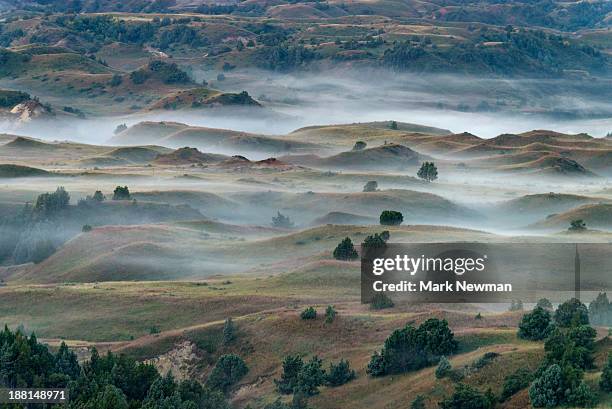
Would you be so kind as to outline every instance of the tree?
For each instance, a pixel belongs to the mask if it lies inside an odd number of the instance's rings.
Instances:
[[[366,148],[367,147],[367,143],[363,141],[356,141],[352,149],[354,151],[360,151]]]
[[[390,122],[389,127],[390,129],[394,130],[398,130],[398,126],[397,122],[393,120],[393,121]]]
[[[298,378],[298,374],[301,370],[304,364],[302,358],[298,355],[287,355],[282,362],[283,372],[280,380],[274,380],[278,391],[283,394],[288,394],[292,393],[297,386]]]
[[[217,389],[226,393],[234,385],[248,373],[248,368],[244,361],[239,356],[232,354],[222,355],[217,362],[210,375],[206,385],[213,389]]]
[[[561,327],[569,327],[575,325],[589,325],[588,311],[587,307],[576,298],[572,298],[559,306],[555,312],[554,319],[557,325]]]
[[[294,227],[294,224],[289,217],[282,214],[278,211],[277,210],[277,215],[276,217],[272,216],[272,226],[275,227],[289,229]]]
[[[123,80],[122,76],[118,74],[114,74],[109,82],[109,85],[112,87],[116,87],[120,85],[123,81]]]
[[[439,379],[443,378],[448,375],[451,371],[452,370],[452,366],[448,359],[447,358],[443,356],[440,360],[438,365],[435,371],[435,377]]]
[[[116,135],[128,129],[127,125],[124,123],[118,125],[117,126],[113,132],[115,136]]]
[[[96,399],[97,403],[96,405],[96,409],[128,409],[128,403],[124,394],[121,390],[113,385],[106,385],[103,392],[99,393]]]
[[[34,210],[38,215],[46,217],[53,216],[69,207],[70,196],[63,187],[58,187],[54,193],[44,193],[38,196],[34,206]]]
[[[551,302],[547,298],[543,298],[537,301],[536,307],[539,307],[548,310],[552,310],[553,308],[553,306]]]
[[[448,327],[447,321],[433,318],[427,320],[417,328],[410,325],[394,331],[386,340],[380,354],[374,354],[368,367],[368,372],[374,376],[401,373],[420,369],[438,362],[441,356],[452,354],[457,350],[457,343],[452,332]]]
[[[92,230],[92,226],[88,224],[86,224],[82,226],[82,232],[87,233],[85,232],[90,232]]]
[[[375,181],[369,181],[364,185],[363,190],[363,192],[374,192],[378,190],[378,183]]]
[[[583,379],[576,387],[571,389],[567,397],[567,404],[572,406],[579,407],[592,407],[596,405],[597,401],[597,397],[588,385],[587,385]]]
[[[341,241],[333,251],[333,256],[336,260],[349,261],[354,260],[358,258],[358,254],[350,238],[347,237]]]
[[[144,83],[149,77],[149,73],[143,69],[139,69],[131,72],[129,77],[133,84],[139,85]]]
[[[491,409],[495,406],[495,401],[494,397],[490,391],[484,394],[469,385],[460,383],[456,385],[453,395],[449,398],[439,403],[440,409]]]
[[[609,352],[607,362],[604,366],[601,377],[599,383],[600,389],[606,392],[612,392],[612,353]]]
[[[337,314],[337,312],[334,307],[333,305],[328,305],[325,312],[325,322],[328,323],[332,323],[334,320]]]
[[[113,196],[113,200],[129,200],[131,199],[131,195],[128,187],[126,186],[120,187],[122,186],[118,186],[114,189]]]
[[[569,229],[567,230],[574,232],[578,232],[587,230],[587,227],[585,222],[581,219],[571,220]]]
[[[356,375],[355,371],[351,369],[348,360],[341,360],[336,364],[330,363],[329,371],[326,376],[326,385],[334,387],[343,385],[355,379]]]
[[[304,309],[300,315],[301,319],[306,320],[312,320],[316,319],[317,313],[315,308],[311,306],[310,306],[305,309],[305,311]]]
[[[418,177],[429,182],[435,181],[438,177],[438,171],[436,166],[434,162],[424,162],[417,173]]]
[[[500,398],[500,401],[505,401],[518,392],[523,389],[528,387],[533,379],[533,374],[526,368],[520,368],[511,374],[510,374],[505,377],[503,387]]]
[[[104,195],[100,190],[96,190],[92,197],[93,202],[94,201],[101,202],[107,199],[105,197]]]
[[[230,344],[234,341],[236,337],[235,332],[235,327],[231,317],[229,317],[225,320],[224,324],[223,333],[223,342],[226,346]]]
[[[381,214],[379,218],[380,224],[383,225],[400,225],[403,221],[403,216],[401,212],[390,210],[384,210]]]
[[[524,315],[519,325],[518,337],[520,338],[534,341],[546,338],[552,329],[551,324],[551,315],[549,311],[541,307],[536,307],[532,312]]]
[[[313,356],[310,361],[306,362],[302,367],[297,376],[297,386],[295,392],[301,392],[309,396],[314,395],[318,393],[318,387],[324,384],[326,376],[325,371],[322,367],[322,361],[317,356]]]

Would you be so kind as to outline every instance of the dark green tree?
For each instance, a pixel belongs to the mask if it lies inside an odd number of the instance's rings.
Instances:
[[[551,322],[551,315],[549,311],[541,307],[536,307],[532,312],[524,315],[519,325],[518,337],[520,338],[534,341],[546,338],[552,329]]]
[[[354,151],[359,151],[364,149],[367,147],[367,143],[363,141],[356,141],[352,149]]]
[[[351,369],[348,360],[340,360],[337,364],[331,363],[330,364],[329,370],[326,376],[326,384],[333,387],[344,385],[354,379],[355,379],[356,375],[355,371]]]
[[[435,371],[435,377],[439,379],[446,377],[451,371],[452,370],[452,366],[448,359],[444,356],[440,358],[440,360],[438,365]]]
[[[328,324],[333,322],[334,321],[337,314],[337,312],[334,306],[332,305],[328,305],[325,312],[325,322],[328,323]]]
[[[576,298],[572,298],[559,306],[555,312],[554,319],[557,325],[561,327],[568,327],[576,325],[589,325],[588,311],[587,307]]]
[[[369,181],[364,185],[363,190],[363,192],[374,192],[378,190],[378,183],[375,181]]]
[[[519,368],[519,369],[505,377],[503,387],[500,398],[500,401],[505,401],[518,392],[523,389],[527,388],[533,380],[533,373],[526,368]]]
[[[282,362],[283,371],[279,380],[274,380],[278,391],[283,394],[291,394],[296,389],[298,381],[298,374],[301,370],[304,364],[302,358],[298,355],[287,355]]]
[[[235,326],[231,317],[229,317],[225,320],[224,324],[223,333],[223,342],[226,346],[230,344],[234,341],[236,337],[235,330]]]
[[[599,384],[601,390],[608,392],[612,392],[612,353],[609,352],[607,361],[603,368],[602,373]]]
[[[548,310],[552,310],[553,308],[553,306],[551,302],[547,298],[543,298],[537,301],[536,307],[539,307]]]
[[[581,219],[576,219],[578,220],[572,220],[570,223],[570,227],[567,229],[570,231],[576,232],[588,230],[585,222]]]
[[[306,320],[312,320],[316,319],[317,315],[316,309],[314,307],[310,306],[303,310],[300,315],[301,319]]]
[[[248,373],[248,368],[242,358],[233,354],[229,354],[220,356],[207,381],[207,386],[212,389],[216,389],[226,393],[239,381]]]
[[[357,252],[350,238],[347,237],[341,241],[333,251],[333,257],[338,260],[347,261],[355,260],[359,257]]]
[[[379,218],[379,220],[381,225],[400,225],[403,221],[403,216],[401,212],[389,210],[384,210],[381,214]]]
[[[418,177],[429,182],[435,181],[438,177],[438,171],[436,166],[434,162],[424,162],[421,166],[417,173]]]
[[[324,384],[326,376],[325,371],[322,367],[322,361],[317,356],[313,356],[310,361],[306,362],[302,367],[297,376],[297,386],[295,392],[301,392],[308,396],[314,395],[318,393],[318,387]]]
[[[118,186],[114,189],[113,196],[113,200],[129,200],[131,199],[131,195],[128,187],[126,186]]]
[[[453,395],[449,398],[439,403],[440,409],[491,409],[494,407],[496,399],[489,390],[484,394],[471,386],[460,383],[456,385]]]

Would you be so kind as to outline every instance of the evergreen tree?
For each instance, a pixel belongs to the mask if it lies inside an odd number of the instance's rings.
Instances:
[[[346,236],[346,238],[342,240],[334,250],[333,253],[333,257],[338,260],[347,261],[354,260],[358,258],[358,254],[350,238]]]
[[[589,325],[588,308],[577,299],[573,298],[561,304],[555,312],[554,317],[556,324],[561,327],[568,327],[576,325]]]
[[[451,371],[452,370],[452,366],[448,359],[447,358],[443,356],[440,360],[438,365],[435,371],[435,377],[439,379],[443,378],[448,375]]]
[[[311,307],[307,307],[305,310],[304,309],[300,315],[301,319],[306,320],[312,320],[316,319],[317,315],[316,309],[314,307],[310,306]]]
[[[113,194],[113,200],[129,200],[131,199],[131,195],[128,187],[126,186],[120,187],[122,186],[117,186],[114,191]]]
[[[298,380],[298,374],[301,370],[304,364],[302,358],[298,355],[287,355],[282,362],[283,371],[280,380],[274,380],[278,391],[283,394],[289,394],[293,392],[297,386]]]
[[[403,221],[403,216],[401,212],[389,210],[384,210],[381,214],[379,218],[379,220],[381,225],[400,225]]]
[[[325,312],[325,322],[328,323],[328,324],[333,322],[337,314],[337,312],[334,307],[333,305],[328,305]]]
[[[272,216],[272,225],[273,227],[284,228],[288,229],[294,227],[294,224],[289,217],[282,214],[278,211],[277,210],[277,215],[276,217]]]
[[[336,364],[330,363],[329,371],[326,376],[326,384],[333,387],[344,385],[352,380],[356,377],[355,371],[351,369],[348,360],[341,360]]]
[[[549,312],[541,307],[536,307],[532,312],[524,315],[519,325],[518,337],[520,338],[534,341],[546,338],[552,329],[551,322],[551,316]]]
[[[227,393],[232,386],[233,386],[248,373],[248,368],[244,361],[239,356],[232,354],[222,355],[217,362],[207,381],[207,385],[212,389],[216,389]]]
[[[324,384],[325,380],[325,371],[322,367],[322,361],[317,356],[313,356],[310,361],[305,362],[298,374],[296,392],[301,392],[309,396],[314,395],[318,393],[318,387]]]
[[[225,321],[223,331],[223,342],[226,346],[227,345],[231,344],[235,339],[236,335],[235,334],[235,327],[233,321],[231,317],[228,317]]]
[[[418,177],[429,182],[435,181],[438,177],[438,171],[436,166],[434,162],[424,162],[417,173]]]
[[[375,181],[369,181],[364,185],[363,190],[363,192],[374,192],[378,190],[378,183]]]
[[[606,392],[612,392],[612,353],[609,352],[607,362],[604,367],[602,373],[600,380],[599,385],[602,390]]]

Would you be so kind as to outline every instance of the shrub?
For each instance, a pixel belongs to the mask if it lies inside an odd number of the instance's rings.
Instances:
[[[354,379],[356,375],[355,371],[350,369],[350,365],[348,360],[341,360],[336,364],[330,363],[329,370],[326,376],[326,381],[327,385],[334,387],[343,385]]]
[[[96,190],[92,197],[93,202],[94,201],[101,202],[105,200],[106,199],[102,192],[100,190]]]
[[[506,400],[515,394],[522,389],[527,388],[533,379],[533,374],[526,368],[519,368],[518,370],[509,375],[505,377],[503,387],[500,398],[502,402]]]
[[[333,257],[338,260],[347,261],[354,260],[358,258],[358,254],[350,238],[347,237],[341,241],[333,251]]]
[[[557,325],[561,327],[568,327],[576,325],[589,325],[588,311],[587,307],[576,298],[572,298],[559,306],[555,312],[554,319]]]
[[[220,390],[226,393],[234,385],[248,373],[248,368],[244,361],[239,356],[232,354],[222,355],[217,362],[208,379],[207,384],[210,388]]]
[[[325,312],[325,322],[328,323],[332,323],[334,320],[337,314],[337,312],[334,307],[333,305],[328,305]]]
[[[144,83],[149,77],[149,73],[144,70],[140,69],[138,70],[132,71],[130,74],[130,80],[131,80],[133,84],[139,85]]]
[[[311,307],[307,307],[305,310],[304,309],[300,315],[301,319],[306,320],[312,320],[316,319],[317,315],[316,309],[314,307],[310,306]]]
[[[379,220],[381,225],[400,225],[403,221],[403,216],[401,212],[389,210],[384,210],[381,214],[379,218]]]
[[[113,200],[129,200],[131,199],[131,195],[127,186],[118,186],[114,189],[113,196]]]
[[[443,378],[449,374],[452,369],[452,365],[451,364],[447,358],[443,356],[440,360],[438,365],[435,371],[435,377],[439,379]]]
[[[471,364],[471,368],[476,369],[476,370],[481,369],[489,364],[495,359],[499,356],[499,354],[495,352],[488,352],[476,360]]]
[[[424,162],[417,173],[418,177],[429,182],[435,181],[438,177],[438,173],[437,168],[433,162]]]
[[[439,403],[440,409],[492,409],[495,403],[495,399],[490,390],[484,394],[471,386],[459,383],[455,388],[453,395],[449,398]]]
[[[82,232],[90,232],[92,230],[92,226],[88,224],[86,224],[82,226]]]
[[[287,355],[282,362],[283,372],[280,380],[274,380],[278,391],[283,394],[288,394],[292,393],[297,386],[298,379],[298,375],[301,370],[303,366],[302,358],[298,355]]]
[[[377,292],[373,297],[371,302],[370,304],[370,308],[374,310],[378,310],[390,308],[394,307],[394,304],[390,297],[385,294],[381,292]]]
[[[601,390],[607,392],[612,392],[612,353],[609,353],[607,362],[604,367],[602,373],[599,384]]]
[[[524,315],[519,325],[518,337],[522,339],[533,340],[531,341],[541,340],[547,337],[551,330],[551,317],[550,312],[541,307],[536,307],[532,312]]]

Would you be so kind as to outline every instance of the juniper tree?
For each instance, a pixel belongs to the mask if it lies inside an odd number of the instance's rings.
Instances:
[[[417,173],[418,177],[429,182],[435,181],[438,177],[438,171],[436,166],[434,162],[424,162]]]
[[[354,260],[358,258],[358,254],[350,238],[347,237],[341,241],[333,251],[333,257],[338,260],[347,261]]]

